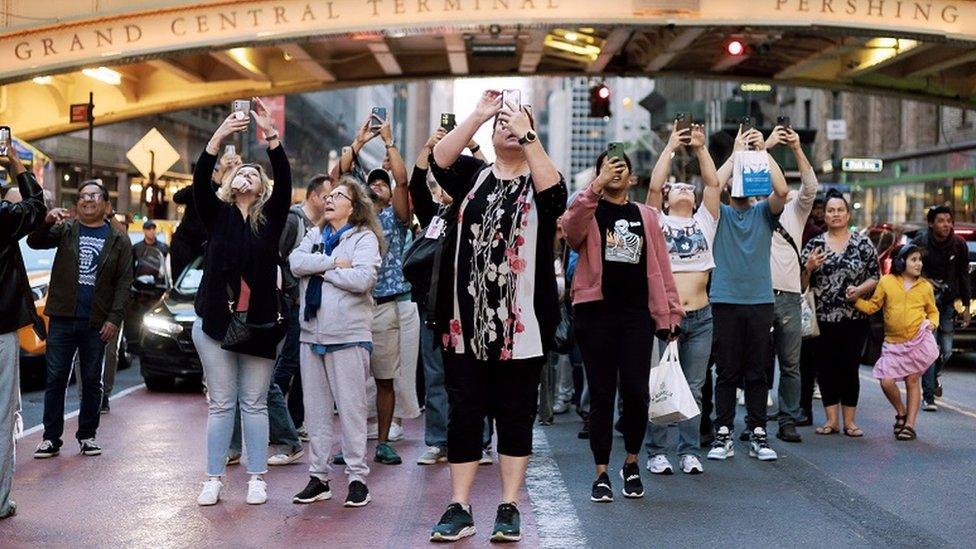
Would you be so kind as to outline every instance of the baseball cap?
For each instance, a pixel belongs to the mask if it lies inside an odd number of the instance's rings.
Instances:
[[[367,186],[373,182],[377,180],[383,181],[388,186],[392,187],[390,175],[387,171],[381,168],[377,168],[370,171],[367,177]]]
[[[152,228],[156,228],[157,226],[153,220],[149,220],[145,221],[142,228],[144,230]]]

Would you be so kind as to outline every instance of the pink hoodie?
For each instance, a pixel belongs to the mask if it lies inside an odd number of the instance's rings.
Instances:
[[[602,241],[599,227],[595,217],[595,210],[600,198],[588,187],[579,193],[561,218],[561,224],[567,243],[580,254],[573,279],[572,288],[573,305],[602,300]],[[647,257],[648,309],[658,329],[665,329],[678,324],[685,315],[681,306],[672,272],[667,248],[659,223],[657,210],[644,204],[636,203],[640,211],[644,228]]]

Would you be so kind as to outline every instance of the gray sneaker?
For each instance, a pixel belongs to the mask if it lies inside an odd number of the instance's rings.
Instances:
[[[447,451],[436,446],[430,446],[417,460],[417,465],[432,465],[438,463],[442,463],[447,461]]]

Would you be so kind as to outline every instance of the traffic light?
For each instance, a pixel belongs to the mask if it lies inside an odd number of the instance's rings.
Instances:
[[[590,88],[590,117],[607,117],[611,116],[610,104],[611,90],[605,83],[600,83]]]
[[[741,41],[737,39],[733,39],[726,44],[726,52],[731,56],[735,57],[740,56],[744,54],[746,49],[745,44]]]

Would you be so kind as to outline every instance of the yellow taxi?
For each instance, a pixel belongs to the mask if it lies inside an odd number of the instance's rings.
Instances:
[[[48,320],[44,313],[50,280],[50,276],[56,250],[33,250],[26,245],[26,239],[20,241],[20,246],[28,276],[30,286],[36,309],[47,326]],[[39,338],[31,326],[27,326],[18,330],[18,335],[22,356],[32,357],[43,356],[46,348],[44,341]]]

